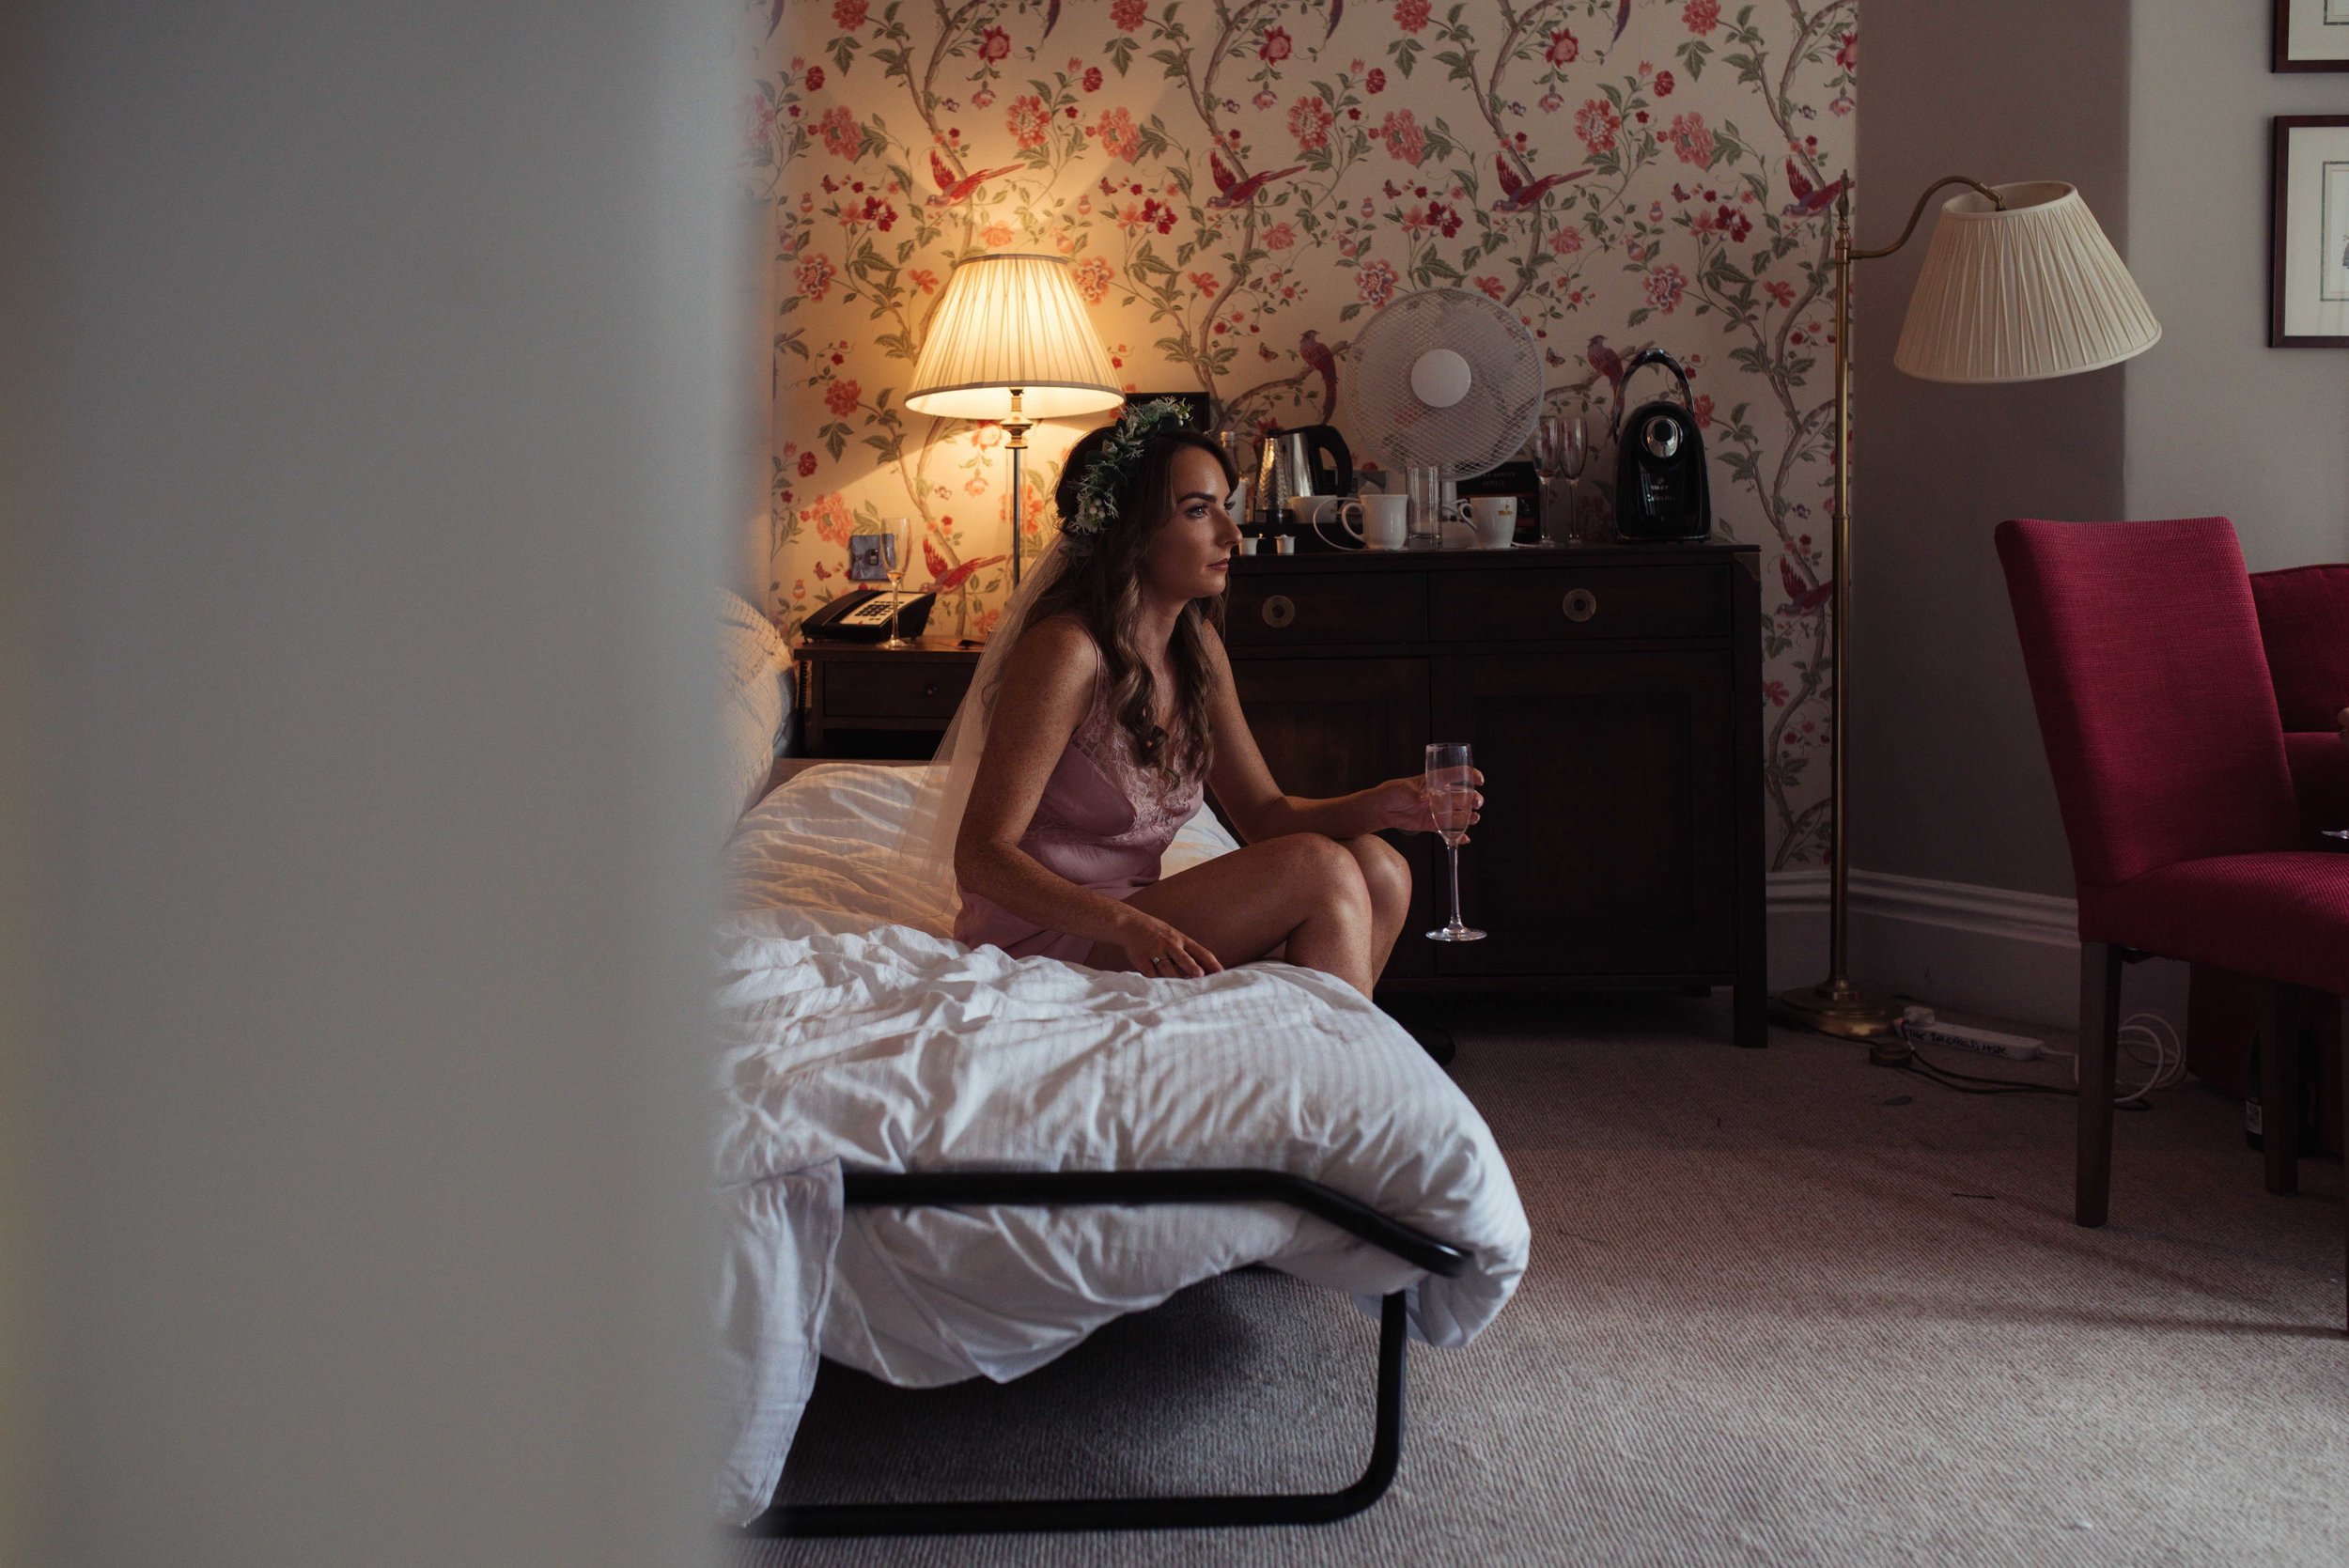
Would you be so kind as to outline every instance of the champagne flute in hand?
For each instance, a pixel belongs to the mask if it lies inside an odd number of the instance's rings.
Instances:
[[[1423,785],[1432,818],[1448,849],[1452,912],[1447,926],[1426,933],[1431,940],[1452,942],[1482,940],[1487,933],[1467,926],[1461,920],[1457,851],[1475,811],[1477,793],[1470,746],[1464,743],[1435,743],[1425,747]]]
[[[891,613],[889,637],[880,644],[883,648],[899,649],[915,646],[914,643],[899,634],[898,622],[901,584],[908,568],[915,540],[912,520],[903,517],[884,519],[882,536],[884,566],[891,582]]]

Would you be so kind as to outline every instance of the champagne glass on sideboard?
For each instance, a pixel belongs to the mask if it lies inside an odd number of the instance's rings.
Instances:
[[[901,649],[914,646],[913,642],[899,635],[898,620],[902,581],[907,572],[915,540],[912,520],[905,517],[893,517],[883,520],[882,540],[883,561],[891,584],[891,612],[889,636],[880,645],[885,648]]]
[[[1565,479],[1563,541],[1570,546],[1585,543],[1578,520],[1579,478],[1589,466],[1590,451],[1587,407],[1579,400],[1572,412],[1561,416],[1561,468]]]
[[[1432,743],[1424,749],[1423,789],[1437,831],[1446,843],[1450,873],[1451,914],[1447,926],[1426,933],[1430,940],[1451,942],[1482,940],[1487,933],[1467,926],[1461,919],[1457,851],[1475,811],[1477,790],[1470,746],[1465,743]]]
[[[1545,411],[1539,419],[1534,435],[1534,462],[1539,484],[1539,503],[1536,521],[1539,545],[1548,546],[1557,542],[1559,532],[1559,503],[1556,482],[1562,474],[1564,458],[1564,422],[1559,414]]]

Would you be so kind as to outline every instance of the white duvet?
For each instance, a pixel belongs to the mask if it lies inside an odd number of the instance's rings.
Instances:
[[[1365,1297],[1408,1287],[1413,1330],[1432,1344],[1464,1344],[1502,1307],[1525,1266],[1530,1231],[1505,1164],[1482,1117],[1408,1035],[1344,983],[1295,966],[1262,962],[1197,980],[1157,981],[1005,954],[878,920],[894,873],[885,829],[904,816],[913,770],[843,764],[809,770],[748,814],[727,851],[731,914],[720,931],[721,1131],[718,1166],[730,1235],[719,1319],[736,1421],[718,1501],[726,1517],[746,1521],[769,1502],[820,1353],[901,1386],[1017,1376],[1059,1356],[1101,1324],[1211,1276],[1254,1262]],[[1458,1279],[1431,1278],[1325,1223],[1279,1205],[840,1211],[841,1167],[858,1170],[1275,1168],[1319,1181],[1472,1253],[1473,1265]],[[1169,849],[1168,872],[1235,846],[1205,811]]]

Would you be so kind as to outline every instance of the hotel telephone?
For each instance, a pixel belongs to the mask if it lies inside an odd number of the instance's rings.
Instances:
[[[891,595],[885,590],[860,589],[840,595],[808,615],[801,624],[801,631],[807,637],[827,640],[879,643],[889,637]],[[903,595],[898,606],[898,635],[910,638],[921,635],[936,598],[927,593]]]

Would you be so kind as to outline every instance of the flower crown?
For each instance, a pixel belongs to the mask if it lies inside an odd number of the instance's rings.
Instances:
[[[1098,536],[1118,515],[1119,500],[1148,438],[1161,430],[1188,426],[1189,411],[1181,401],[1172,397],[1127,406],[1109,438],[1100,445],[1079,487],[1075,516],[1063,520],[1063,536],[1085,541]]]

